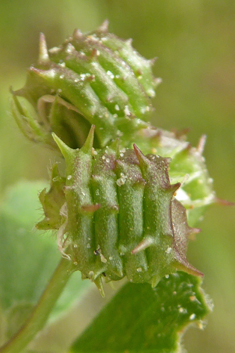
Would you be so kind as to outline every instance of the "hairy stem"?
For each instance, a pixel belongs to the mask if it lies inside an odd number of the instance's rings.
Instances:
[[[73,272],[71,262],[66,259],[61,259],[47,286],[41,296],[39,300],[28,319],[27,319],[25,323],[13,337],[0,348],[0,353],[17,353],[21,351],[34,337],[38,332],[42,329],[46,322],[52,309],[67,283],[70,276]]]

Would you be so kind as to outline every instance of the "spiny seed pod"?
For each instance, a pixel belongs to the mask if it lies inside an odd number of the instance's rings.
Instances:
[[[48,51],[43,34],[40,38],[40,53],[38,63],[30,67],[25,87],[13,93],[13,101],[12,110],[18,124],[27,137],[36,141],[41,141],[52,146],[54,142],[51,137],[51,131],[55,132],[65,143],[74,148],[81,147],[84,143],[92,123],[96,125],[95,146],[104,148],[111,140],[121,136],[123,141],[127,141],[140,129],[149,125],[145,122],[149,119],[152,106],[149,99],[155,95],[154,88],[158,82],[153,76],[151,68],[153,61],[144,59],[132,48],[131,41],[124,41],[109,33],[105,22],[97,31],[83,35],[80,31],[75,30],[73,36],[67,40],[59,47],[53,48]],[[32,104],[33,113],[25,109],[17,97],[24,97]]]
[[[138,132],[138,137],[136,140],[143,153],[148,154],[150,153],[157,154],[163,157],[170,157],[171,159],[169,174],[170,180],[174,183],[181,182],[181,187],[177,193],[177,198],[183,205],[187,209],[187,213],[189,224],[194,225],[201,219],[206,207],[215,201],[216,198],[213,189],[213,179],[209,177],[205,162],[205,158],[203,156],[203,151],[206,140],[206,136],[204,135],[200,138],[197,147],[192,147],[190,143],[185,140],[185,135],[181,135],[178,133],[168,132],[152,127],[147,129],[143,129]]]
[[[57,167],[53,168],[51,189],[47,193],[44,189],[40,196],[46,218],[36,226],[41,229],[58,229],[58,244],[62,255],[72,260],[77,269],[81,271],[83,278],[89,278],[96,283],[103,294],[102,277],[115,281],[127,276],[129,281],[137,283],[151,283],[154,288],[162,277],[177,270],[183,270],[195,275],[203,275],[189,264],[186,258],[186,252],[188,237],[191,233],[197,233],[199,229],[189,227],[187,223],[186,212],[182,205],[174,196],[181,184],[170,184],[168,172],[170,160],[153,154],[144,155],[136,145],[131,149],[120,150],[117,141],[108,147],[97,151],[93,149],[94,127],[93,125],[84,146],[80,149],[71,149],[54,134],[54,138],[66,161],[66,179],[59,176]]]
[[[60,174],[56,165],[52,168],[51,187],[49,191],[43,190],[40,195],[40,200],[43,206],[45,217],[37,226],[41,229],[56,229],[58,245],[62,255],[70,259],[85,278],[89,278],[95,282],[102,292],[102,278],[109,280],[118,280],[126,276],[130,281],[151,283],[154,287],[161,277],[178,269],[184,270],[197,275],[202,275],[186,261],[186,251],[189,233],[197,233],[199,229],[189,227],[187,221],[193,227],[200,219],[205,207],[215,200],[211,179],[208,174],[202,154],[205,141],[204,135],[200,140],[197,148],[193,148],[179,133],[170,133],[151,126],[148,122],[152,108],[150,100],[154,95],[154,88],[160,80],[154,79],[151,68],[153,61],[145,59],[133,49],[130,40],[124,41],[108,33],[106,21],[100,28],[85,35],[78,30],[60,46],[48,51],[44,35],[40,36],[40,51],[38,63],[30,67],[25,87],[13,93],[12,112],[19,126],[25,135],[32,140],[46,144],[62,152],[66,163],[66,170]],[[29,102],[29,106],[24,107],[22,99]]]
[[[65,143],[72,148],[78,148],[82,147],[87,137],[91,124],[96,124],[94,146],[98,148],[108,146],[118,135],[120,147],[132,149],[133,143],[137,144],[145,154],[153,153],[165,157],[171,157],[172,161],[169,174],[174,183],[180,182],[182,186],[178,192],[178,197],[188,211],[189,220],[190,224],[195,224],[203,213],[205,206],[213,202],[215,198],[212,185],[212,180],[208,175],[202,154],[205,137],[200,140],[198,148],[194,148],[180,136],[153,127],[146,122],[152,109],[150,99],[154,94],[154,88],[159,80],[154,79],[151,68],[154,60],[146,60],[132,48],[131,41],[124,41],[108,33],[106,20],[103,25],[95,31],[84,35],[79,30],[75,30],[73,36],[67,40],[61,46],[47,50],[44,35],[40,36],[40,51],[38,63],[30,67],[26,84],[24,88],[13,93],[12,112],[21,129],[27,137],[35,141],[40,141],[57,148],[51,135],[52,131]],[[22,104],[20,97],[26,98],[32,105],[26,109]]]

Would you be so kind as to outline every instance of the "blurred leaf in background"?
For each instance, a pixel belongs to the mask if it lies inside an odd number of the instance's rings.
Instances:
[[[55,240],[50,232],[39,232],[34,229],[34,225],[37,221],[40,215],[39,208],[39,201],[37,197],[38,191],[44,187],[46,183],[42,182],[19,182],[13,187],[7,189],[4,199],[0,206],[0,235],[1,239],[0,254],[0,310],[1,314],[0,319],[0,346],[3,340],[9,338],[18,330],[30,313],[50,278],[60,259]],[[50,323],[62,315],[84,291],[90,285],[90,281],[82,281],[79,272],[72,275],[63,293],[54,308],[50,316]],[[3,325],[3,319],[6,323]]]
[[[217,195],[221,198],[235,201],[235,185],[234,181],[235,167],[234,161],[235,139],[235,108],[234,104],[235,78],[234,60],[235,52],[235,2],[231,0],[167,0],[163,1],[121,0],[51,0],[36,2],[25,0],[1,0],[0,5],[0,75],[1,79],[0,96],[0,190],[20,179],[39,179],[47,177],[47,166],[52,156],[49,150],[33,145],[22,137],[9,113],[9,85],[16,89],[23,86],[27,67],[37,59],[39,31],[45,32],[49,47],[59,45],[76,27],[84,31],[94,30],[106,17],[110,22],[110,31],[121,37],[134,39],[134,47],[147,58],[158,57],[154,70],[156,76],[163,78],[163,84],[158,88],[154,104],[156,108],[152,121],[155,125],[168,129],[190,128],[189,139],[195,146],[201,134],[207,134],[208,139],[205,154],[210,173],[213,178]],[[200,225],[202,232],[190,249],[189,259],[205,273],[204,287],[213,299],[215,306],[213,314],[209,316],[207,329],[202,333],[195,330],[189,331],[184,340],[190,352],[234,353],[235,349],[234,325],[235,309],[234,301],[235,281],[233,272],[235,267],[234,211],[232,207],[213,206],[207,213],[204,221]]]

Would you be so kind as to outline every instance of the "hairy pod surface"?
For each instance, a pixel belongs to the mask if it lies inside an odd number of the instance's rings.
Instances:
[[[136,145],[131,149],[120,149],[117,141],[105,149],[97,150],[93,149],[94,127],[92,127],[84,146],[80,149],[71,149],[54,134],[54,138],[60,149],[66,161],[66,180],[59,176],[57,167],[53,168],[51,189],[47,193],[44,189],[40,196],[46,218],[37,225],[41,229],[58,229],[58,245],[63,256],[68,257],[81,272],[84,278],[89,278],[96,283],[102,292],[102,278],[115,281],[127,276],[128,280],[135,283],[147,282],[155,286],[162,277],[179,269],[200,276],[201,273],[188,263],[186,256],[188,237],[191,233],[198,233],[198,229],[189,227],[187,223],[186,211],[180,202],[174,196],[180,184],[170,184],[168,171],[170,159],[151,154],[144,155]],[[59,199],[57,210],[50,205]]]

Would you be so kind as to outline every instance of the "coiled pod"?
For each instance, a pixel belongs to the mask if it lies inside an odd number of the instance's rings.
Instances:
[[[190,228],[187,223],[186,210],[174,197],[181,184],[170,184],[168,169],[170,160],[153,154],[144,155],[135,144],[133,149],[119,149],[117,140],[107,148],[96,151],[93,147],[94,127],[93,125],[85,143],[81,149],[71,149],[54,134],[54,138],[60,149],[66,161],[66,180],[60,177],[56,168],[54,167],[51,188],[47,194],[45,190],[40,195],[46,217],[37,226],[41,229],[58,229],[58,244],[62,255],[71,259],[84,278],[89,278],[95,282],[102,292],[102,276],[109,280],[118,280],[126,276],[132,282],[138,283],[149,282],[155,287],[161,277],[178,269],[197,275],[203,275],[189,264],[186,258],[186,251],[189,234],[198,232],[198,228]],[[59,206],[56,213],[54,207],[54,203]]]
[[[132,48],[131,41],[124,41],[109,33],[105,22],[98,30],[84,35],[78,30],[60,46],[48,50],[44,36],[40,36],[40,53],[38,63],[30,67],[25,87],[13,93],[12,112],[20,128],[27,137],[34,141],[43,143],[61,152],[66,161],[66,170],[60,174],[56,165],[52,171],[50,191],[43,190],[40,195],[40,200],[43,206],[45,217],[37,226],[41,229],[57,229],[58,246],[63,256],[73,261],[84,277],[93,280],[102,291],[102,278],[109,280],[117,280],[126,276],[132,282],[148,282],[155,286],[161,277],[178,269],[184,270],[197,275],[202,275],[186,261],[186,248],[189,234],[199,230],[188,226],[187,220],[192,227],[198,222],[206,206],[213,202],[215,198],[212,186],[212,180],[208,174],[202,154],[205,141],[204,135],[200,140],[197,148],[193,148],[182,136],[153,127],[148,122],[152,108],[150,99],[154,96],[154,89],[159,80],[154,78],[151,69],[153,61],[145,59]],[[25,108],[22,98],[31,104]]]
[[[84,144],[92,124],[96,125],[94,140],[94,147],[102,149],[118,137],[120,146],[124,148],[132,148],[133,143],[137,144],[145,154],[155,154],[172,159],[170,171],[170,177],[175,183],[179,182],[183,184],[177,196],[183,204],[187,208],[190,224],[195,224],[203,213],[205,207],[214,201],[212,181],[208,174],[202,154],[204,141],[204,137],[200,140],[198,148],[192,148],[190,144],[176,134],[167,132],[151,126],[147,121],[152,110],[150,98],[154,96],[154,88],[159,81],[153,77],[151,67],[154,60],[146,60],[132,48],[131,40],[124,41],[113,35],[108,33],[107,20],[97,30],[84,35],[79,30],[75,30],[73,36],[66,40],[61,46],[47,50],[44,34],[40,38],[40,52],[37,65],[32,65],[29,70],[25,87],[13,93],[12,112],[20,128],[27,137],[34,141],[42,142],[52,147],[57,148],[51,135],[52,131],[71,148],[80,148]],[[22,97],[29,101],[31,106],[24,107],[23,102],[18,99]]]

